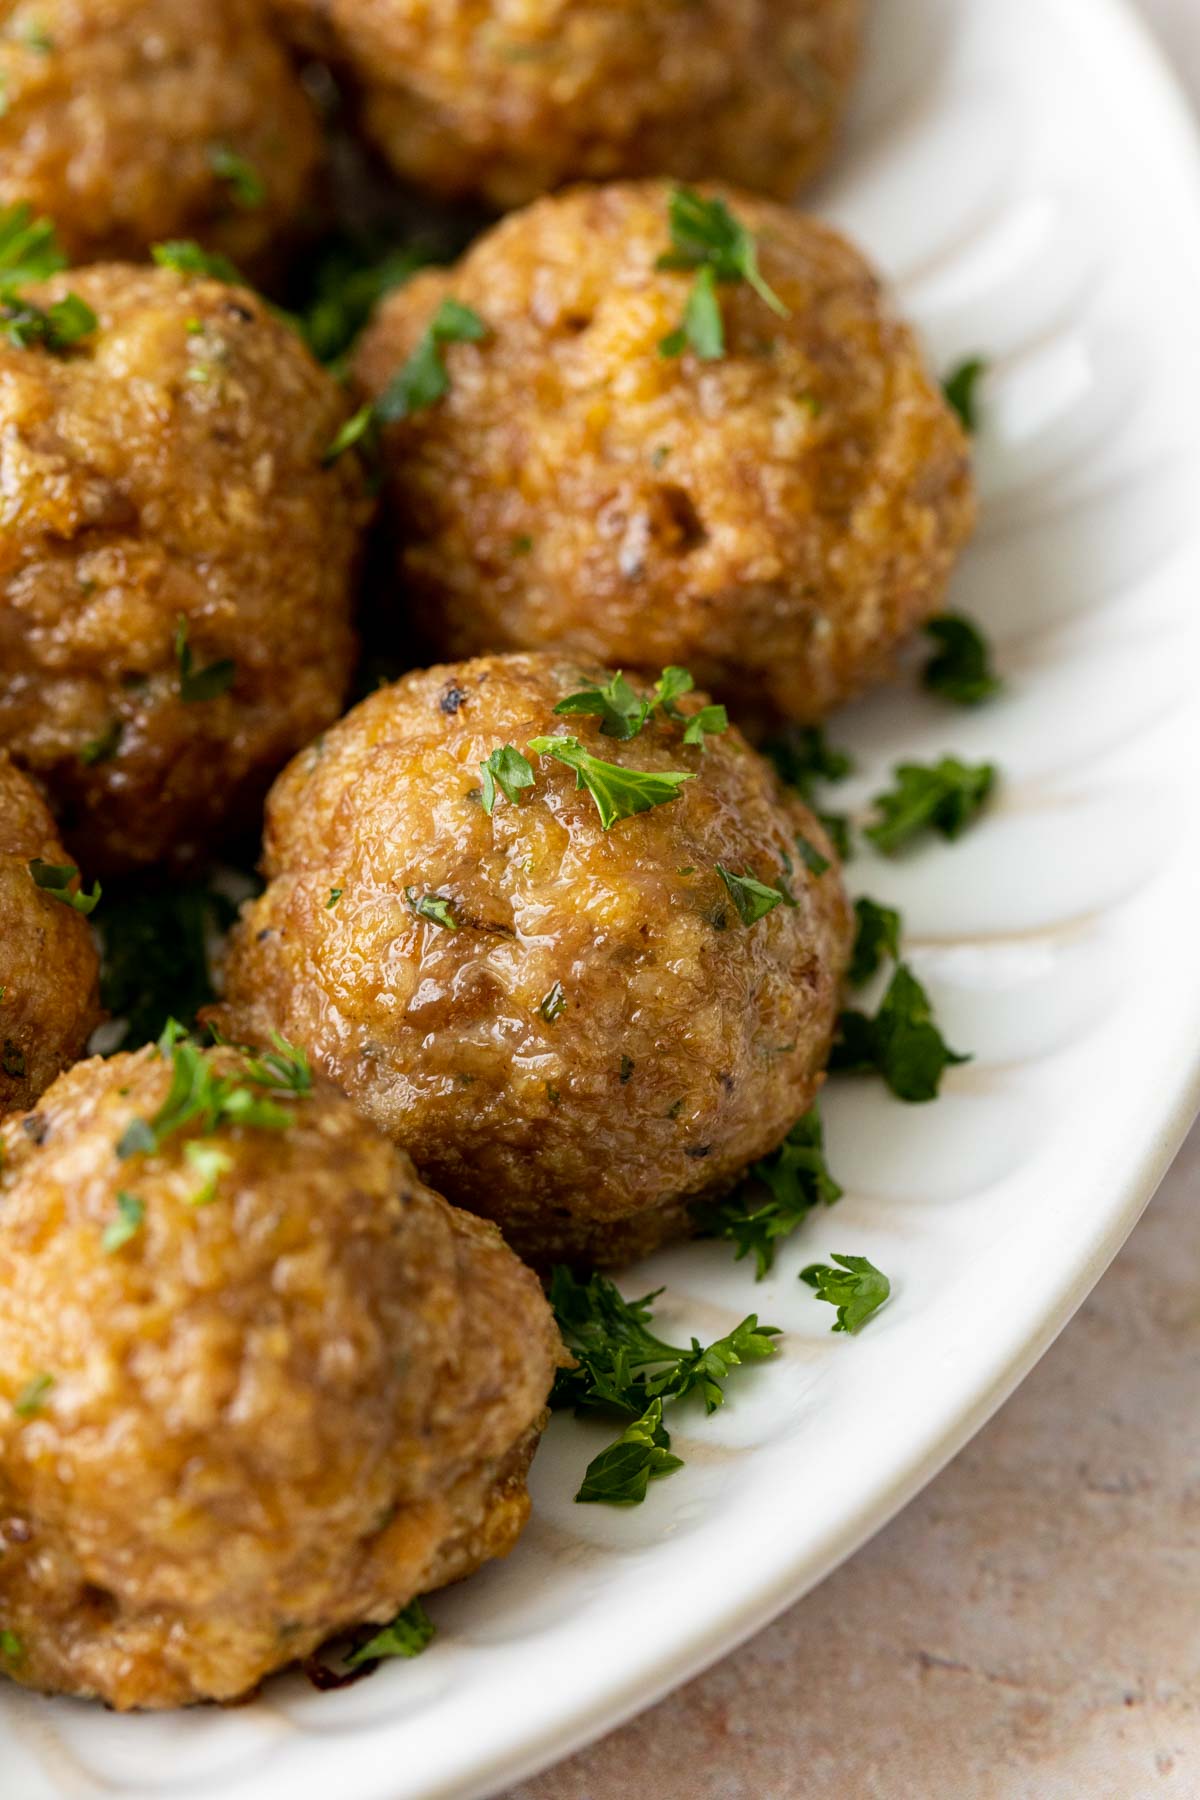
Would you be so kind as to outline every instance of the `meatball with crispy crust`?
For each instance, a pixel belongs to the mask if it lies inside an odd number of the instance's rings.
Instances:
[[[809,1108],[823,1076],[847,945],[847,909],[839,874],[819,824],[733,728],[684,741],[704,696],[675,700],[626,740],[604,735],[595,716],[555,713],[563,698],[608,682],[607,673],[540,655],[489,658],[415,673],[371,696],[284,771],[268,802],[264,895],[245,906],[228,954],[226,1003],[216,1014],[224,1031],[263,1042],[274,1027],[296,1042],[457,1203],[492,1217],[528,1258],[619,1261],[685,1229],[688,1199],[723,1190]],[[584,786],[541,740],[566,733],[589,759]],[[528,767],[491,777],[479,765],[509,745]],[[618,815],[606,830],[593,786]]]
[[[323,459],[347,412],[342,390],[260,298],[246,290],[164,269],[109,265],[74,271],[26,292],[43,309],[73,291],[99,316],[96,328],[63,352],[0,341],[0,744],[44,782],[72,848],[90,871],[186,857],[253,812],[278,766],[339,713],[353,664],[352,590],[367,505],[363,473],[353,451],[326,467]]]
[[[99,1019],[97,954],[86,920],[71,904],[33,879],[38,860],[61,872],[70,865],[47,808],[31,784],[0,751],[0,1114],[30,1106],[56,1076],[82,1054],[89,1034]],[[70,880],[63,892],[77,891],[78,880]]]
[[[701,335],[705,358],[677,338],[698,279],[692,269],[658,267],[671,248],[672,190],[655,183],[569,192],[502,221],[450,271],[428,271],[385,300],[361,347],[357,371],[368,393],[378,397],[411,354],[447,295],[475,309],[488,329],[482,340],[442,346],[452,385],[442,400],[388,426],[384,452],[401,574],[418,623],[436,654],[547,647],[629,668],[683,662],[750,727],[813,720],[891,671],[897,645],[939,607],[957,553],[974,521],[967,439],[925,367],[911,330],[896,318],[862,256],[829,228],[770,203],[727,193],[708,227],[750,231],[773,304],[746,280],[721,279],[711,291],[724,325],[723,355]]]
[[[63,242],[76,260],[141,255],[155,240],[193,236],[235,258],[253,262],[296,219],[321,151],[319,132],[309,102],[268,28],[257,0],[0,0],[0,205],[26,202],[55,219]]]
[[[529,1512],[524,1480],[561,1346],[539,1286],[486,1223],[458,1213],[416,1179],[410,1162],[328,1088],[305,1092],[304,1064],[290,1055],[256,1067],[231,1048],[204,1052],[187,1043],[79,1065],[44,1094],[39,1109],[0,1130],[0,1579],[1,1668],[30,1687],[101,1698],[119,1709],[233,1699],[348,1626],[389,1619],[414,1596],[460,1577],[511,1548]]]
[[[479,198],[503,210],[571,180],[650,174],[725,178],[786,199],[825,162],[858,59],[863,0],[528,0],[519,7],[470,0],[273,0],[280,20],[301,42],[329,56],[359,84],[365,129],[400,174],[442,195]]]

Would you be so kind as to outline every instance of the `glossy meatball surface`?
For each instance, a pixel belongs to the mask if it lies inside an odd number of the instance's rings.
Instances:
[[[358,373],[368,393],[379,395],[413,351],[444,297],[472,306],[489,328],[483,341],[444,347],[452,385],[444,399],[387,428],[384,451],[402,580],[417,622],[437,654],[551,647],[627,668],[681,662],[733,709],[742,726],[812,720],[891,671],[896,645],[937,608],[974,512],[967,440],[924,365],[912,331],[895,316],[863,256],[827,227],[771,203],[726,193],[732,218],[756,236],[762,273],[789,316],[780,317],[745,280],[718,283],[726,354],[713,360],[661,352],[684,318],[694,274],[656,266],[669,249],[670,188],[650,183],[573,191],[509,217],[476,244],[452,271],[427,272],[384,301],[358,355]]]
[[[199,1054],[200,1078],[249,1094],[258,1112],[233,1123],[194,1113],[147,1150],[117,1155],[135,1120],[156,1128],[187,1046],[80,1064],[0,1134],[0,1608],[7,1673],[35,1688],[99,1697],[119,1708],[173,1706],[205,1698],[232,1699],[351,1623],[388,1620],[410,1599],[510,1549],[529,1511],[524,1480],[560,1346],[539,1286],[485,1223],[457,1213],[416,1179],[410,1162],[329,1089],[299,1096],[252,1080],[238,1051]]]
[[[98,327],[62,354],[0,342],[0,745],[44,782],[73,849],[89,869],[139,865],[172,855],[182,860],[250,812],[282,762],[339,712],[354,657],[352,587],[367,510],[362,472],[352,452],[327,468],[322,460],[347,411],[340,387],[250,291],[168,270],[102,265],[70,272],[27,292],[42,307],[73,291],[97,314]]]
[[[803,865],[797,833],[831,856],[816,821],[734,729],[685,746],[684,724],[658,714],[628,742],[601,735],[595,718],[555,715],[556,703],[605,676],[549,656],[509,656],[420,671],[371,696],[284,771],[269,800],[264,894],[245,908],[229,954],[223,1028],[240,1037],[287,1034],[456,1202],[496,1219],[520,1251],[543,1263],[557,1256],[615,1261],[681,1229],[684,1199],[720,1188],[781,1139],[815,1097],[829,1045],[846,945],[847,910],[836,865],[814,874]],[[623,770],[687,773],[676,798],[604,828],[591,792],[549,754],[527,753],[533,783],[485,811],[480,765],[495,749],[570,730],[587,753]],[[745,924],[718,867],[789,890],[757,923]]]
[[[63,243],[77,261],[141,255],[155,240],[193,236],[237,259],[254,260],[294,218],[305,196],[321,146],[309,103],[254,0],[0,0],[0,88],[6,103],[0,115],[0,206],[26,202],[55,220]]]
[[[648,174],[725,178],[785,198],[825,160],[857,64],[863,0],[529,0],[517,8],[481,0],[275,0],[281,23],[303,41],[324,50],[359,82],[366,129],[400,174],[446,196],[475,196],[501,209],[519,205],[569,180]]]
[[[70,865],[47,808],[27,778],[0,751],[0,1114],[30,1106],[56,1076],[82,1054],[90,1032],[99,1019],[97,954],[87,922],[80,912],[35,882],[31,864],[37,859],[60,870]]]

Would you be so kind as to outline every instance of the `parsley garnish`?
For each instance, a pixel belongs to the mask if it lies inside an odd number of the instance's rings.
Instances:
[[[304,1048],[290,1044],[277,1030],[270,1033],[273,1049],[257,1057],[246,1051],[245,1064],[247,1073],[253,1081],[263,1086],[293,1093],[301,1097],[310,1095],[313,1087],[312,1070]]]
[[[329,896],[326,903],[326,910],[332,910],[337,904],[343,894],[344,890],[339,887],[329,889]]]
[[[13,1401],[13,1411],[18,1417],[29,1418],[41,1411],[48,1396],[55,1384],[54,1377],[50,1374],[43,1372],[33,1376]]]
[[[703,746],[704,735],[716,735],[729,729],[725,706],[708,704],[692,715],[684,713],[675,702],[695,688],[694,679],[688,669],[672,665],[664,668],[649,696],[639,697],[619,670],[605,686],[582,690],[566,697],[554,707],[556,715],[578,715],[598,717],[601,721],[601,734],[625,741],[637,735],[656,711],[672,721],[684,725],[683,744]]]
[[[831,1052],[830,1067],[834,1071],[879,1073],[897,1098],[909,1103],[924,1103],[937,1098],[944,1069],[972,1060],[950,1049],[933,1021],[928,995],[906,964],[898,964],[876,1015],[872,1018],[857,1010],[842,1012],[839,1021],[839,1036]]]
[[[809,872],[818,877],[828,872],[832,865],[830,860],[803,833],[797,833],[795,837],[796,848],[801,861]]]
[[[997,770],[993,764],[968,765],[949,755],[932,765],[909,763],[897,765],[894,770],[895,787],[874,797],[873,804],[881,815],[876,823],[866,828],[864,833],[884,854],[893,854],[926,829],[933,829],[949,840],[957,839],[975,821],[997,782]]]
[[[567,1008],[567,1003],[561,983],[556,981],[539,1003],[539,1012],[547,1023],[554,1023]]]
[[[801,1271],[800,1279],[814,1289],[818,1298],[837,1307],[837,1316],[832,1331],[854,1333],[888,1300],[891,1289],[890,1280],[865,1257],[832,1253],[837,1269],[826,1264],[812,1264]]]
[[[108,1014],[127,1023],[119,1046],[132,1049],[155,1040],[172,1014],[190,1024],[201,1006],[214,999],[208,956],[208,938],[232,923],[235,909],[229,900],[199,884],[125,887],[106,896],[101,932],[103,941],[101,1000]]]
[[[418,1598],[414,1599],[396,1615],[394,1619],[347,1656],[345,1662],[347,1668],[357,1668],[391,1657],[412,1658],[424,1651],[435,1635],[435,1628]]]
[[[781,889],[760,882],[747,871],[739,876],[718,863],[716,867],[717,872],[731,896],[742,924],[748,927],[754,924],[781,903],[795,905]]]
[[[921,680],[926,688],[946,699],[963,706],[976,706],[995,696],[1004,685],[991,668],[988,645],[976,626],[962,614],[946,613],[927,622],[923,630],[938,647],[925,666]]]
[[[831,1175],[825,1161],[823,1131],[819,1110],[815,1106],[793,1126],[783,1144],[770,1156],[752,1165],[747,1182],[720,1201],[701,1203],[692,1209],[701,1235],[725,1239],[735,1245],[735,1261],[753,1253],[756,1263],[756,1279],[761,1280],[773,1266],[778,1242],[796,1230],[817,1206],[831,1206],[842,1196],[842,1188]],[[762,1198],[760,1189],[766,1187],[769,1197]]]
[[[166,1139],[187,1126],[195,1125],[200,1136],[210,1136],[223,1126],[243,1126],[281,1131],[290,1127],[294,1116],[275,1102],[254,1091],[254,1087],[282,1088],[293,1093],[305,1092],[285,1077],[276,1078],[270,1056],[258,1061],[246,1055],[242,1075],[216,1073],[208,1053],[182,1033],[182,1027],[170,1019],[159,1042],[160,1055],[172,1055],[172,1082],[166,1098],[151,1120],[133,1119],[123,1132],[116,1149],[120,1159],[159,1151]],[[283,1046],[299,1060],[304,1054]],[[208,1180],[211,1169],[201,1171]]]
[[[554,758],[575,772],[577,789],[587,788],[596,805],[603,829],[608,831],[615,822],[677,799],[682,785],[696,777],[690,772],[658,772],[629,769],[590,755],[574,737],[545,736],[532,739],[526,747],[539,755]]]
[[[180,698],[186,704],[210,701],[226,693],[236,678],[236,664],[231,658],[220,659],[201,669],[195,668],[193,654],[188,641],[189,626],[186,618],[180,615],[174,641],[174,648],[178,669]]]
[[[151,256],[157,265],[182,274],[211,278],[230,285],[246,285],[244,277],[232,262],[222,255],[205,251],[200,245],[191,240],[170,240],[151,246]]]
[[[119,1250],[139,1232],[144,1221],[145,1205],[140,1198],[121,1189],[116,1196],[117,1215],[105,1226],[101,1239],[101,1248],[104,1254],[112,1254]]]
[[[0,295],[6,295],[27,283],[43,281],[68,266],[68,260],[59,244],[53,222],[45,216],[35,217],[29,203],[19,203],[0,210]]]
[[[856,934],[847,980],[854,987],[862,986],[875,975],[886,957],[898,961],[901,917],[898,911],[879,904],[867,897],[861,897],[855,902]]]
[[[793,787],[807,801],[813,801],[816,782],[821,781],[835,783],[844,780],[854,769],[853,759],[848,753],[829,745],[821,727],[794,727],[782,736],[769,740],[763,747],[784,782]]]
[[[690,187],[675,186],[667,203],[672,249],[658,259],[658,269],[697,271],[681,326],[662,340],[659,347],[664,356],[678,356],[689,345],[701,360],[717,360],[725,354],[724,326],[716,289],[718,282],[745,281],[780,318],[788,318],[789,309],[765,281],[759,268],[756,238],[736,219],[721,199],[707,199]]]
[[[407,901],[414,913],[419,917],[451,931],[459,930],[459,923],[454,917],[450,901],[445,897],[430,893],[420,894],[415,887],[410,886],[405,889]]]
[[[433,319],[405,364],[392,378],[374,406],[375,418],[386,424],[398,422],[434,405],[449,391],[450,380],[443,352],[447,344],[459,342],[479,342],[488,335],[488,327],[474,310],[452,298],[443,299]]]
[[[983,358],[973,357],[963,362],[952,371],[943,384],[943,390],[947,401],[959,418],[965,430],[972,434],[977,430],[979,419],[978,392],[981,381],[988,371],[988,364]]]
[[[322,466],[328,467],[338,460],[345,452],[372,433],[375,423],[375,410],[371,402],[364,402],[342,425],[321,456]]]
[[[52,353],[61,353],[95,330],[98,323],[97,314],[76,294],[71,292],[45,310],[6,289],[0,291],[0,329],[14,347],[24,349],[39,344]]]
[[[668,1475],[684,1465],[681,1459],[669,1450],[670,1438],[662,1422],[663,1402],[657,1398],[649,1403],[644,1413],[632,1422],[611,1446],[597,1455],[588,1465],[575,1499],[578,1503],[639,1504],[645,1499],[649,1482]]]
[[[30,874],[37,887],[78,912],[86,916],[93,912],[103,894],[100,883],[96,881],[90,894],[80,888],[73,890],[70,884],[77,879],[80,873],[76,865],[52,865],[39,858],[33,858],[28,865]]]
[[[98,736],[85,742],[79,752],[79,760],[86,767],[96,766],[112,759],[118,753],[124,730],[123,720],[113,719]]]
[[[226,183],[237,206],[245,210],[254,210],[262,206],[266,198],[267,189],[260,173],[250,162],[227,145],[215,145],[210,148],[208,159],[210,168],[217,179]]]
[[[24,1656],[24,1646],[18,1634],[7,1628],[0,1631],[0,1655],[10,1662],[17,1662]]]
[[[486,760],[479,764],[482,774],[482,806],[488,817],[493,814],[498,790],[513,804],[519,804],[520,791],[531,787],[534,782],[533,770],[527,759],[511,745],[506,745],[492,751]]]
[[[383,296],[402,285],[428,260],[428,255],[415,248],[389,249],[376,256],[370,248],[341,240],[322,255],[312,276],[312,298],[300,309],[300,328],[314,355],[323,363],[334,364],[344,355]]]

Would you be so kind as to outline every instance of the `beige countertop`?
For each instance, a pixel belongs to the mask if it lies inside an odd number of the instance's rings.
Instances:
[[[1200,1205],[1200,1131],[1197,1126],[1142,1225],[1081,1312],[1013,1399],[938,1480],[865,1549],[755,1640],[620,1731],[508,1795],[512,1800],[822,1800],[1200,1800]],[[1200,0],[1140,0],[1195,94],[1200,97]]]

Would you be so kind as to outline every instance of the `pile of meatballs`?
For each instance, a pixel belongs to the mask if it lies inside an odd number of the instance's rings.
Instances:
[[[557,1261],[612,1268],[688,1231],[695,1203],[725,1194],[810,1109],[824,1076],[851,934],[839,863],[821,825],[755,746],[888,678],[909,636],[936,611],[974,515],[968,443],[864,255],[791,203],[830,152],[859,53],[861,0],[213,0],[0,0],[0,223],[51,221],[71,266],[23,278],[0,302],[0,1670],[22,1684],[138,1709],[238,1698],[279,1667],[508,1551],[529,1513],[525,1477],[563,1351],[538,1276]],[[251,832],[264,882],[229,932],[212,1031],[87,1058],[101,1012],[91,883],[202,870]],[[280,302],[331,206],[326,95],[336,85],[341,130],[400,193],[485,221],[463,256],[387,292],[341,366],[321,366]],[[364,639],[409,670],[349,708]],[[727,234],[714,261],[678,230],[680,203]],[[760,915],[734,903],[748,881],[787,897]]]

